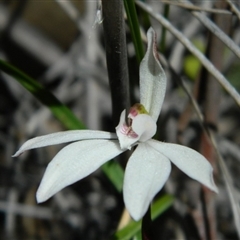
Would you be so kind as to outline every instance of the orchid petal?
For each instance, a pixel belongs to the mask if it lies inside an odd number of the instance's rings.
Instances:
[[[48,199],[56,193],[65,187],[76,182],[87,176],[93,172],[103,164],[123,152],[120,148],[117,140],[86,140],[84,141],[76,142],[69,145],[63,148],[53,159],[48,165],[42,180],[39,188],[37,192],[37,201],[40,202],[46,201]]]
[[[140,143],[137,148],[131,156],[127,164],[125,172],[124,181],[123,192],[125,205],[133,219],[137,221],[145,214],[153,198],[163,186],[168,178],[171,170],[171,164],[169,160],[164,156],[148,145],[148,143]]]
[[[148,48],[144,58],[143,59],[140,66],[140,102],[146,109],[156,122],[160,113],[164,98],[166,90],[166,86],[167,82],[166,76],[160,64],[157,50],[156,35],[154,29],[150,28],[147,33],[148,43]]]
[[[36,137],[27,141],[21,147],[13,156],[13,157],[17,157],[18,156],[24,152],[31,149],[53,145],[70,142],[89,139],[116,139],[117,137],[115,133],[111,133],[102,131],[86,130],[69,130],[71,131],[66,131],[54,133],[42,136]]]
[[[147,142],[151,146],[159,152],[164,155],[168,158],[180,169],[186,174],[190,177],[198,181],[213,191],[217,193],[218,191],[213,179],[213,169],[208,160],[199,153],[196,151],[190,148],[176,144],[174,144],[159,142],[155,140],[152,139]]]
[[[139,140],[140,142],[144,142],[148,140],[154,136],[156,132],[157,128],[156,122],[154,121],[150,115],[144,114],[138,114],[132,121],[132,129],[138,136],[139,134]]]

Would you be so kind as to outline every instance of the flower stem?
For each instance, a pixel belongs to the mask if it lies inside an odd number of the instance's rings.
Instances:
[[[102,0],[103,18],[103,22],[104,34],[106,49],[106,53],[108,73],[110,87],[111,91],[112,105],[112,109],[114,126],[117,126],[121,112],[126,109],[128,113],[129,105],[129,84],[126,42],[124,19],[123,10],[123,2],[120,0]]]
[[[142,230],[141,228],[142,236],[142,240],[150,240],[150,228],[152,223],[151,214],[151,207],[150,205],[147,211],[142,220]]]

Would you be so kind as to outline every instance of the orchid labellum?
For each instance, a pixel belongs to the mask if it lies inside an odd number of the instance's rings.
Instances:
[[[155,195],[158,193],[168,179],[171,169],[171,162],[189,176],[214,191],[218,191],[213,180],[213,169],[207,160],[200,154],[194,150],[184,146],[156,141],[152,138],[156,132],[157,128],[156,122],[160,113],[164,98],[166,89],[167,79],[158,59],[158,55],[156,47],[156,38],[154,30],[150,28],[147,33],[148,43],[148,48],[145,56],[140,65],[140,103],[135,104],[127,114],[124,109],[121,115],[119,124],[116,128],[116,134],[102,131],[82,130],[77,130],[60,132],[38,137],[29,140],[15,153],[14,158],[27,150],[57,144],[69,142],[74,142],[63,148],[53,159],[47,167],[40,185],[37,192],[37,202],[44,202],[65,187],[89,175],[101,166],[101,165],[135,146],[136,148],[130,157],[127,164],[125,172],[123,190],[124,201],[127,209],[134,220],[138,220],[143,217]],[[126,124],[126,113],[128,122]]]

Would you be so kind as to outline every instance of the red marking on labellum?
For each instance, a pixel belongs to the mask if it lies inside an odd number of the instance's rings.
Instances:
[[[124,123],[120,130],[121,133],[129,137],[133,138],[137,138],[138,136],[132,129],[132,128],[130,125],[129,127],[125,124]]]

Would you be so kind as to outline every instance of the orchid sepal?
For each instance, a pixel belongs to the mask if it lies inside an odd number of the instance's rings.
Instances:
[[[148,142],[144,143],[140,143],[137,148],[133,153],[130,158],[127,164],[124,177],[123,193],[125,205],[133,219],[136,221],[140,220],[144,215],[148,209],[149,205],[154,197],[164,185],[168,178],[171,170],[171,165],[169,160],[164,156],[148,145]]]
[[[176,144],[160,142],[152,139],[147,142],[152,147],[157,151],[164,155],[175,165],[182,171],[187,175],[193,179],[196,180],[218,194],[218,189],[214,182],[213,175],[213,169],[211,165],[205,157],[198,152],[188,147]]]
[[[20,148],[12,157],[16,157],[20,155],[24,152],[28,150],[47,146],[77,141],[91,139],[117,139],[117,135],[114,133],[107,132],[103,131],[89,130],[70,130],[68,131],[64,131],[45,135],[33,138],[25,142]]]
[[[164,71],[159,61],[159,58],[157,50],[156,34],[154,30],[150,28],[147,33],[148,45],[147,51],[140,65],[140,102],[146,109],[151,117],[155,120],[156,122],[158,118],[161,110],[165,95],[167,84],[167,79]]]

